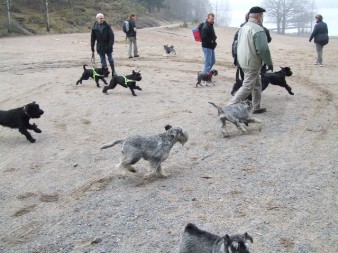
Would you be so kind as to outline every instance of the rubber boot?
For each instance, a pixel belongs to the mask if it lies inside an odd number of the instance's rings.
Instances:
[[[116,74],[114,64],[110,64],[110,65],[112,72],[112,76],[117,76],[117,72]]]

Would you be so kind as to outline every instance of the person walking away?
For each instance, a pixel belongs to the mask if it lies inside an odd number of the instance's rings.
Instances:
[[[91,37],[91,49],[94,54],[94,48],[96,42],[96,50],[100,57],[102,68],[107,68],[106,55],[110,64],[110,65],[112,71],[112,75],[115,76],[117,75],[115,71],[114,60],[112,55],[114,42],[114,34],[112,28],[108,25],[104,19],[104,15],[102,13],[98,13],[96,16],[97,21],[94,24],[92,28]]]
[[[134,14],[130,14],[128,20],[125,22],[128,22],[128,28],[125,32],[128,40],[129,46],[128,54],[129,58],[138,57],[139,57],[137,43],[136,36],[137,30],[135,20],[136,22],[136,15]],[[132,50],[133,52],[133,57],[132,54]]]
[[[315,65],[319,65],[323,68],[323,48],[329,41],[328,32],[328,28],[326,23],[321,20],[323,20],[323,16],[319,14],[315,16],[316,22],[316,26],[315,24],[314,29],[309,39],[310,43],[314,37],[314,43],[316,44],[317,60],[315,64]]]
[[[204,61],[205,59],[203,72],[205,73],[209,73],[216,61],[215,56],[215,51],[214,51],[217,45],[216,41],[217,37],[214,30],[214,15],[213,13],[209,13],[206,20],[201,29],[202,50],[204,55]]]
[[[238,62],[244,73],[244,79],[242,87],[237,91],[234,97],[230,100],[229,104],[234,104],[245,100],[249,94],[252,94],[253,100],[253,113],[262,113],[266,112],[266,108],[261,108],[261,92],[262,88],[260,75],[259,73],[263,62],[268,65],[268,70],[274,71],[266,34],[262,26],[264,9],[256,6],[250,9],[248,22],[240,29],[238,34],[237,55]]]

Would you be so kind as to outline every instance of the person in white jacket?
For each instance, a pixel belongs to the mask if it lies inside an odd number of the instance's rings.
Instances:
[[[268,66],[268,70],[274,71],[270,51],[268,45],[267,37],[262,25],[264,9],[260,7],[252,7],[249,12],[249,20],[239,31],[237,49],[237,59],[240,66],[244,72],[244,79],[242,87],[237,91],[234,97],[230,100],[229,104],[232,104],[240,102],[246,99],[249,94],[252,94],[253,102],[253,113],[262,113],[266,112],[266,108],[261,108],[261,92],[262,88],[260,74],[260,70],[263,62]]]

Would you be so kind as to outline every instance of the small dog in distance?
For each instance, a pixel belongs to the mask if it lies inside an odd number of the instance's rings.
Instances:
[[[110,82],[109,85],[104,87],[102,92],[105,94],[109,94],[106,92],[110,89],[114,89],[117,85],[118,84],[125,88],[129,88],[133,96],[137,96],[134,90],[142,90],[138,85],[137,87],[136,82],[142,80],[142,77],[140,71],[138,72],[136,72],[133,70],[131,75],[123,76],[113,76],[113,77]]]
[[[212,77],[218,75],[218,71],[214,69],[212,69],[209,73],[199,72],[198,72],[197,76],[197,80],[196,87],[198,87],[198,85],[202,86],[201,81],[205,81],[207,87],[209,85],[207,84],[213,83],[211,84],[215,85],[213,81],[212,82]]]
[[[165,52],[164,56],[169,56],[167,55],[172,54],[176,55],[176,52],[173,45],[169,46],[167,45],[162,46],[164,47]]]
[[[227,136],[225,131],[226,125],[226,121],[228,121],[234,124],[240,131],[245,132],[246,132],[246,129],[239,123],[244,123],[247,127],[249,123],[261,123],[260,121],[250,116],[249,112],[252,110],[252,102],[248,100],[247,100],[235,104],[227,105],[222,108],[218,106],[211,102],[208,102],[212,105],[218,110],[218,113],[219,119],[221,123],[221,129],[223,137]]]
[[[89,78],[93,78],[96,83],[97,87],[100,87],[99,82],[99,80],[101,80],[106,84],[108,84],[106,80],[104,79],[106,76],[107,78],[110,73],[108,69],[109,68],[100,68],[86,69],[86,66],[88,65],[83,65],[84,72],[83,73],[79,80],[76,83],[76,85],[81,84],[83,80],[88,80]]]

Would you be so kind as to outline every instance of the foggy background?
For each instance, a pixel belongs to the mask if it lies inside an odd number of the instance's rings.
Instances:
[[[224,5],[228,5],[231,11],[229,13],[229,26],[234,27],[239,27],[244,21],[244,17],[251,7],[256,6],[263,6],[261,0],[212,0],[214,8],[218,5],[219,6]],[[329,36],[338,36],[338,20],[337,16],[338,12],[338,0],[314,0],[316,9],[314,13],[323,15],[323,21],[327,23],[329,31]],[[269,18],[265,17],[264,26],[268,28],[275,28],[276,24],[269,23]],[[295,30],[287,30],[287,33],[298,32]]]

